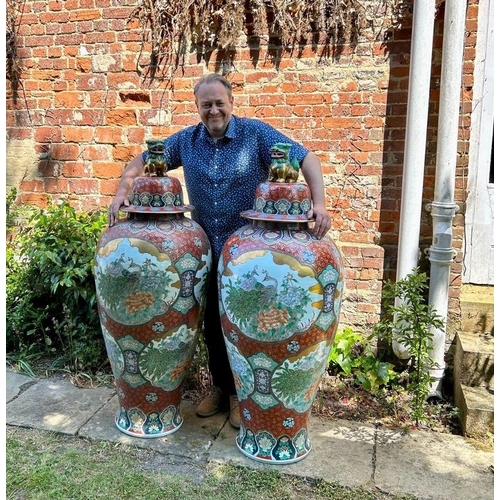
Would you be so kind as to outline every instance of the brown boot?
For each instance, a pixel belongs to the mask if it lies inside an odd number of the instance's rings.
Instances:
[[[222,393],[220,389],[216,387],[214,387],[211,392],[206,398],[201,401],[196,410],[196,414],[200,417],[208,417],[213,415],[226,408],[227,407],[223,402]]]
[[[229,395],[229,421],[232,427],[236,429],[240,428],[241,421],[240,416],[238,399],[236,395]]]

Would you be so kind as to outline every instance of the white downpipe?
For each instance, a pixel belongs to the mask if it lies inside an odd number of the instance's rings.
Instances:
[[[448,309],[450,268],[456,253],[452,246],[452,222],[458,208],[454,201],[460,98],[463,64],[463,50],[467,4],[467,0],[446,1],[445,10],[443,48],[439,113],[434,201],[428,206],[433,219],[433,234],[432,245],[427,251],[430,263],[429,306],[433,307],[444,321],[443,329],[432,329],[433,336],[431,356],[437,366],[429,371],[434,380],[428,396],[442,397],[441,389],[445,366],[444,357],[445,353],[446,325]]]
[[[410,65],[405,145],[403,171],[403,177],[396,280],[404,279],[418,264],[419,254],[420,225],[426,146],[431,65],[432,59],[435,6],[435,0],[415,0],[414,5]],[[396,331],[392,343],[394,353],[400,358],[407,359],[411,356],[406,347],[397,340]]]

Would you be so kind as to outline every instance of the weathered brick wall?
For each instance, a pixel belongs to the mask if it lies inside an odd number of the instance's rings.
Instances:
[[[67,196],[82,210],[110,204],[125,164],[143,149],[146,139],[162,137],[198,121],[191,90],[201,75],[218,69],[216,52],[208,64],[197,61],[196,53],[182,70],[177,70],[173,83],[143,81],[136,70],[141,47],[141,31],[138,22],[129,18],[136,2],[132,0],[25,0],[16,43],[23,72],[16,103],[9,85],[7,93],[7,184],[19,187],[19,202],[45,206],[49,200]],[[322,160],[328,205],[333,221],[332,234],[345,258],[346,284],[341,323],[367,333],[380,317],[382,279],[395,277],[406,117],[411,29],[411,15],[405,25],[378,41],[372,31],[366,29],[356,47],[345,46],[328,60],[319,61],[318,51],[307,45],[300,56],[284,54],[278,64],[267,56],[263,46],[255,65],[247,46],[238,47],[235,60],[228,77],[235,87],[235,114],[265,120],[313,150]],[[463,205],[466,179],[467,121],[470,111],[470,95],[477,0],[470,2],[464,85],[463,116],[460,133],[460,168],[457,174],[457,200],[462,208],[455,221],[455,246],[459,253],[452,268],[451,313],[456,314],[461,272],[461,240],[463,233]],[[442,32],[444,5],[437,6],[436,47],[431,94],[428,152],[423,207],[432,200],[433,191]],[[429,246],[432,232],[430,215],[422,211],[422,249]]]

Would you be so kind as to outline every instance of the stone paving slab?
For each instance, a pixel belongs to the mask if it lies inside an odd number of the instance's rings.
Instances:
[[[75,435],[82,426],[101,408],[109,401],[115,392],[114,390],[106,387],[100,387],[89,389],[81,389],[74,386],[68,381],[45,379],[40,379],[17,397],[7,404],[6,413],[6,424],[30,427]]]
[[[19,395],[22,387],[28,384],[33,384],[37,381],[29,376],[8,371],[7,374],[8,379],[8,383],[5,384],[6,388],[6,402],[9,402]]]
[[[377,442],[376,453],[375,483],[380,489],[394,493],[410,493],[422,499],[445,500],[493,500],[494,476],[490,469],[494,462],[493,453],[487,453],[476,450],[460,436],[442,434],[423,431],[411,431],[407,434],[396,432],[388,442]]]
[[[117,442],[153,450],[161,453],[174,455],[197,461],[207,460],[208,452],[227,419],[227,414],[221,413],[205,418],[198,418],[195,413],[195,406],[189,401],[181,401],[181,411],[183,422],[180,428],[168,436],[156,438],[141,438],[128,435],[120,431],[115,424],[115,417],[119,407],[118,397],[116,395],[80,429],[79,435],[89,438]]]
[[[375,440],[375,427],[363,425],[355,422],[339,420],[334,423],[330,422],[324,422],[318,418],[312,417],[309,434],[312,445],[311,451],[304,459],[292,464],[270,464],[254,460],[241,453],[235,443],[237,432],[227,424],[222,430],[214,445],[210,450],[209,460],[217,462],[230,462],[234,464],[261,470],[274,470],[293,475],[321,479],[326,481],[335,482],[352,487],[356,487],[368,484],[372,477],[372,459]]]

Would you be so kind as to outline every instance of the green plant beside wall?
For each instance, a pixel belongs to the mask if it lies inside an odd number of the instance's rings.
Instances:
[[[373,351],[369,344],[369,339],[363,335],[355,332],[350,328],[346,327],[344,330],[337,332],[329,355],[328,362],[330,371],[334,371],[340,369],[342,374],[349,377],[353,377],[355,382],[370,392],[375,392],[382,386],[388,384],[397,377],[392,364],[381,360]]]
[[[95,370],[107,360],[99,323],[92,266],[97,241],[106,224],[106,218],[103,212],[77,212],[66,200],[45,210],[39,210],[28,220],[28,228],[19,232],[7,247],[6,306],[6,322],[7,352],[11,360],[17,355],[29,359],[42,355],[58,356],[63,367],[72,370]]]
[[[445,326],[442,319],[431,306],[426,303],[425,295],[428,288],[428,279],[426,273],[420,273],[418,268],[414,268],[410,274],[402,280],[395,282],[387,281],[383,286],[382,299],[387,317],[375,326],[375,334],[389,342],[390,342],[395,334],[399,342],[407,348],[410,355],[408,391],[412,394],[412,417],[417,427],[419,423],[425,420],[425,409],[432,379],[428,371],[435,365],[429,353],[432,349],[433,329],[441,329]]]

